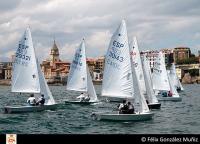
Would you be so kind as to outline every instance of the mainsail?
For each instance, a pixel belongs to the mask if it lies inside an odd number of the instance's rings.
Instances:
[[[79,47],[76,51],[72,62],[71,64],[69,73],[67,83],[67,90],[71,90],[83,92],[87,92],[87,77],[86,62],[85,45],[84,40],[83,40]]]
[[[176,72],[175,65],[173,62],[170,68],[170,72],[169,75],[171,78],[172,82],[176,88],[180,87],[182,91],[183,90],[184,90],[177,75]]]
[[[146,100],[144,96],[144,94],[141,90],[139,83],[139,81],[137,77],[135,67],[133,63],[131,63],[130,67],[131,65],[131,67],[133,79],[132,80],[134,91],[134,103],[135,111],[139,113],[144,113],[149,112],[149,108],[146,102]],[[133,61],[132,58],[133,57],[130,57],[131,61]]]
[[[175,85],[174,87],[173,81],[169,75],[170,71],[168,71],[167,74],[169,80],[170,90],[172,93],[172,97],[180,97],[177,91]]]
[[[152,78],[153,84],[153,89],[156,90],[162,90],[169,91],[170,89],[169,82],[166,69],[165,64],[164,57],[162,52],[159,52],[154,63]]]
[[[74,58],[71,65],[69,74],[68,79],[67,86],[67,90],[71,90],[83,92],[88,92],[90,99],[91,102],[94,102],[98,100],[94,87],[92,81],[88,66],[87,66],[86,62],[86,58],[85,45],[84,40],[83,40],[79,47],[76,51]]]
[[[152,84],[151,73],[149,61],[147,57],[146,58],[146,54],[144,54],[143,59],[142,63],[143,62],[144,77],[146,86],[147,94],[147,96],[149,103],[158,103],[158,100],[153,90]]]
[[[130,47],[132,59],[134,64],[137,77],[139,82],[140,88],[142,93],[144,94],[148,93],[146,91],[146,89],[144,77],[142,66],[140,54],[138,47],[137,40],[135,36],[132,41],[130,43]]]
[[[27,28],[19,43],[17,50],[15,54],[15,60],[13,64],[12,78],[11,87],[11,92],[30,93],[39,93],[40,91],[40,86],[39,81],[38,70],[36,62],[36,58],[32,40],[30,28]]]
[[[125,98],[132,98],[133,94],[132,74],[130,65],[131,65],[129,49],[128,39],[125,21],[123,20],[118,28],[113,35],[110,42],[105,59],[105,63],[103,80],[102,85],[102,96],[114,97]]]

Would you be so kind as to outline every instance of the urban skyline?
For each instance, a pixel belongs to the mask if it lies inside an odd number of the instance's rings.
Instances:
[[[37,55],[41,61],[48,56],[54,36],[56,40],[61,53],[61,59],[70,61],[75,50],[80,43],[81,39],[84,37],[86,41],[87,57],[98,57],[105,54],[111,37],[114,30],[119,24],[122,19],[126,19],[129,38],[131,40],[134,35],[138,38],[139,46],[140,50],[157,50],[165,48],[173,48],[181,46],[189,47],[196,56],[200,46],[199,42],[200,36],[199,20],[200,2],[197,0],[188,1],[184,0],[166,1],[155,0],[151,1],[146,0],[140,1],[129,0],[123,1],[118,0],[104,1],[97,0],[95,1],[91,0],[81,1],[79,0],[75,3],[71,0],[30,1],[15,0],[15,1],[8,0],[0,2],[1,19],[0,24],[0,61],[4,61],[10,57],[16,50],[16,46],[26,27],[29,25],[31,28],[34,45]],[[99,8],[95,9],[97,5]]]

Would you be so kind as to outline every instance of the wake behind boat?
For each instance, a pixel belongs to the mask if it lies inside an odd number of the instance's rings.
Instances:
[[[65,104],[70,104],[68,103],[77,104],[91,104],[99,102],[94,88],[90,74],[89,69],[86,63],[86,59],[85,44],[84,39],[76,51],[72,62],[71,64],[70,71],[68,77],[67,86],[67,90],[71,90],[82,93],[78,98],[80,99],[78,100],[65,100]]]
[[[92,117],[97,120],[121,121],[141,121],[148,120],[152,119],[153,115],[154,114],[150,112],[144,97],[143,93],[141,93],[137,79],[134,66],[133,66],[131,57],[130,56],[130,52],[127,33],[125,21],[123,20],[118,28],[113,35],[110,42],[105,59],[105,64],[103,81],[102,86],[102,96],[111,97],[118,97],[126,99],[127,97],[132,98],[134,98],[134,105],[136,113],[125,114],[109,112],[97,113],[92,113]]]
[[[19,43],[17,51],[15,57],[15,61],[13,65],[13,72],[11,86],[11,92],[20,93],[32,93],[36,99],[38,99],[40,95],[44,95],[45,102],[44,105],[32,106],[22,106],[24,105],[16,106],[5,106],[3,110],[4,110],[5,113],[10,113],[29,112],[33,112],[47,110],[52,110],[56,108],[57,106],[45,79],[38,61],[36,59],[35,52],[32,41],[31,33],[29,28],[27,28],[20,42]]]

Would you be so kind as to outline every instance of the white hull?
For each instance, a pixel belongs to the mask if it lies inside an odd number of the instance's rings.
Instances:
[[[18,113],[33,112],[37,112],[47,110],[53,110],[57,108],[57,104],[54,104],[52,105],[35,106],[5,106],[3,109],[5,114],[6,113]]]
[[[149,113],[133,114],[116,114],[112,113],[114,114],[104,113],[93,113],[92,116],[95,120],[100,120],[115,121],[141,121],[150,120],[152,119],[154,114],[153,113]]]
[[[91,101],[87,102],[75,101],[65,100],[65,102],[64,100],[65,104],[83,104],[87,105],[91,104],[98,103],[98,101]]]
[[[132,101],[135,99],[131,98],[126,98],[112,97],[108,97],[107,96],[106,101],[113,102],[122,102],[123,100]]]
[[[182,98],[180,97],[160,97],[159,96],[158,101],[176,101],[174,102],[178,101],[182,101]]]

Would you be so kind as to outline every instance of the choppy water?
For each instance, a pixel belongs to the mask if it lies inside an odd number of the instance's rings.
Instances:
[[[0,133],[10,133],[37,134],[41,134],[39,133],[48,134],[101,134],[148,134],[152,133],[156,134],[163,133],[174,133],[179,134],[185,133],[200,134],[200,85],[195,84],[193,85],[184,85],[185,91],[179,94],[183,97],[182,102],[161,102],[163,107],[159,110],[152,111],[155,113],[153,120],[142,122],[111,122],[99,121],[93,120],[90,116],[92,112],[97,112],[111,110],[118,104],[114,103],[103,103],[96,105],[83,106],[79,105],[64,105],[63,100],[77,95],[77,93],[70,93],[66,91],[64,86],[49,86],[57,103],[62,103],[57,110],[53,111],[46,111],[33,113],[15,114],[6,114],[0,113]],[[20,96],[14,95],[10,93],[10,87],[6,86],[0,86],[0,108],[7,104],[20,104],[25,102],[28,97],[26,96]],[[95,86],[98,96],[100,95],[101,86]]]

